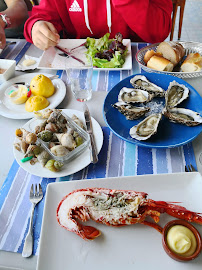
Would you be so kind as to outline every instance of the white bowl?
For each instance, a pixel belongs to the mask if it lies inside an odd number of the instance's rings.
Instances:
[[[15,72],[16,62],[15,60],[1,59],[0,60],[0,83],[2,83],[10,79],[15,76]],[[3,71],[5,72],[2,72]]]

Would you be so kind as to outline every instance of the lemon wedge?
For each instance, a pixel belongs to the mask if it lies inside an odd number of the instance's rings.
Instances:
[[[41,74],[36,76],[31,80],[30,87],[31,91],[33,95],[39,95],[47,98],[53,95],[55,91],[55,90],[54,86],[52,82],[49,78],[44,75]]]
[[[37,96],[30,97],[26,102],[25,105],[25,110],[29,112],[32,112],[41,110],[45,108],[49,105],[49,102],[45,97],[37,95]]]
[[[25,103],[27,100],[28,99],[27,94],[28,90],[26,86],[22,85],[19,85],[17,89],[13,91],[10,92],[9,97],[13,103],[18,105],[21,104]]]

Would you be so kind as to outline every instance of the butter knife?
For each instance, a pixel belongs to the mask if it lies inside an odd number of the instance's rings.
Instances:
[[[94,164],[98,162],[98,158],[96,146],[93,132],[92,123],[90,113],[88,108],[86,104],[84,103],[83,107],[84,111],[84,115],[86,126],[87,131],[90,137],[90,142],[91,158],[91,162]]]

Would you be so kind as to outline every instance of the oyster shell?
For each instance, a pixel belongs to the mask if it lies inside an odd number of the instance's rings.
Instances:
[[[130,81],[131,84],[136,88],[144,90],[154,95],[155,96],[163,97],[165,94],[165,90],[158,86],[150,82],[145,76],[141,75],[135,75]]]
[[[158,125],[162,117],[162,114],[151,114],[137,125],[132,127],[129,132],[131,137],[136,139],[139,140],[146,140],[148,139],[157,132]]]
[[[188,126],[194,126],[198,125],[202,123],[202,118],[199,113],[196,112],[189,109],[179,108],[175,108],[167,109],[165,108],[162,113],[163,113],[163,115],[173,122],[178,123],[184,124]]]
[[[123,87],[120,91],[118,96],[118,100],[119,102],[134,103],[145,103],[150,101],[154,96],[155,95],[150,94],[146,91],[138,89],[129,88]]]
[[[144,115],[145,115],[146,112],[150,111],[150,108],[146,107],[140,107],[134,106],[130,104],[123,102],[118,102],[114,104],[112,104],[112,107],[116,108],[120,112],[125,116],[127,120],[132,120],[137,119]]]
[[[182,84],[177,83],[176,81],[172,81],[169,85],[169,86],[165,94],[165,97],[166,107],[174,107],[181,103],[184,100],[188,97],[189,93],[189,89]]]

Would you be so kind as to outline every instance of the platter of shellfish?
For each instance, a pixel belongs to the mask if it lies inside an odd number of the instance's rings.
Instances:
[[[202,130],[202,99],[198,92],[189,84],[183,80],[174,76],[154,73],[144,73],[140,74],[135,74],[126,78],[113,87],[104,100],[103,113],[105,121],[109,128],[119,137],[125,141],[147,147],[162,148],[167,148],[178,147],[188,143],[196,138]]]
[[[70,175],[83,169],[91,163],[89,144],[89,139],[85,130],[85,121],[83,112],[76,110],[69,109],[57,110],[59,109],[52,110],[48,110],[35,113],[36,117],[31,119],[24,125],[16,130],[16,137],[14,141],[13,150],[14,156],[19,165],[26,171],[31,174],[41,177],[55,178]],[[92,117],[92,124],[98,153],[100,152],[103,142],[103,135],[102,130],[98,122]]]

